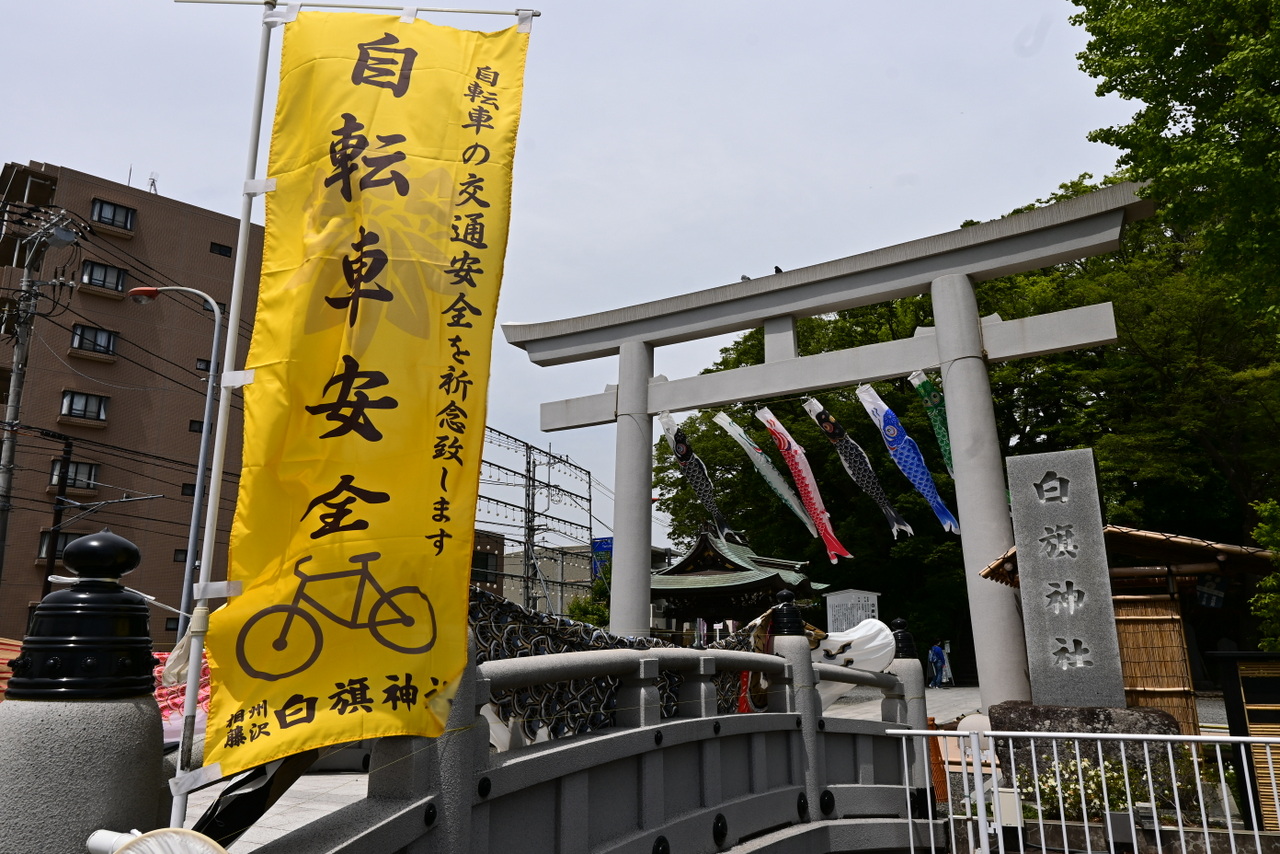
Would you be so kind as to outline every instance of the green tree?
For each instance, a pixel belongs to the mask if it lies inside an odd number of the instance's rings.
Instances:
[[[1079,58],[1083,71],[1098,79],[1098,95],[1113,94],[1143,103],[1128,123],[1094,131],[1089,138],[1121,148],[1120,163],[1137,179],[1151,182],[1145,193],[1165,205],[1169,222],[1200,232],[1207,257],[1217,270],[1249,274],[1254,283],[1266,282],[1280,267],[1280,11],[1274,0],[1072,0],[1082,10],[1070,20],[1086,28],[1091,38]],[[1274,291],[1269,289],[1267,307],[1274,310]]]
[[[566,607],[566,614],[573,619],[599,627],[608,627],[610,618],[609,603],[610,592],[608,577],[601,577],[594,580],[589,594],[571,598]]]
[[[1269,575],[1258,584],[1258,592],[1250,602],[1252,613],[1261,620],[1259,648],[1264,651],[1280,652],[1280,570]],[[1255,538],[1258,544],[1280,555],[1280,505],[1274,500],[1269,500],[1256,505],[1260,522],[1254,533]]]
[[[980,309],[1009,318],[1108,301],[1114,304],[1119,341],[1114,345],[993,366],[992,378],[998,421],[1013,453],[1091,446],[1097,455],[1108,522],[1245,543],[1257,521],[1254,503],[1277,494],[1280,428],[1280,325],[1274,315],[1256,312],[1240,296],[1240,278],[1208,269],[1201,262],[1197,235],[1180,232],[1159,217],[1128,225],[1119,252],[984,284],[978,291]]]

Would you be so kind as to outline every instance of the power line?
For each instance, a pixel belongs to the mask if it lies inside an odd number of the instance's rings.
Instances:
[[[12,365],[4,420],[7,425],[14,425],[18,422],[28,360],[30,332],[37,314],[43,286],[51,283],[34,280],[35,269],[50,246],[67,246],[75,243],[83,229],[77,229],[71,216],[61,209],[57,213],[41,210],[38,216],[33,215],[29,224],[30,233],[18,242],[17,247],[26,249],[20,288],[14,304],[14,337]],[[13,485],[13,470],[16,451],[16,437],[12,430],[6,430],[0,440],[0,572],[2,572],[7,542],[9,515]]]
[[[177,393],[179,389],[163,386],[148,386],[124,385],[109,382],[82,372],[69,363],[52,347],[44,336],[33,330],[33,333],[55,359],[73,374],[96,384],[119,390],[127,390],[169,392]],[[192,392],[196,390],[180,382],[172,381],[182,388]],[[164,379],[169,378],[152,370],[152,373]]]
[[[182,283],[121,247],[111,243],[99,243],[89,239],[90,246],[112,256],[116,260],[133,264],[132,273],[143,267],[148,271],[134,277],[146,282],[150,282],[160,286],[181,286]],[[207,313],[203,306],[196,304],[194,300],[178,299],[177,303],[196,313]],[[241,317],[238,322],[243,333],[252,332],[252,321]]]
[[[195,471],[195,463],[188,462],[86,438],[75,438],[75,442],[80,445],[98,449],[105,454],[129,461],[144,461],[168,470],[179,472]],[[46,434],[51,432],[29,425],[16,425],[15,429],[28,431],[24,435],[56,441],[62,441]],[[224,471],[223,480],[238,483],[240,477],[238,473]]]

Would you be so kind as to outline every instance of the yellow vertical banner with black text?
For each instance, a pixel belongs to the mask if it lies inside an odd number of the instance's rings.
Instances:
[[[244,590],[211,616],[208,640],[213,685],[204,760],[226,775],[311,748],[378,736],[442,734],[449,703],[466,663],[468,591],[493,326],[508,230],[512,167],[528,35],[514,28],[494,33],[462,31],[389,15],[303,12],[284,27],[280,87],[271,144],[263,264],[253,337],[246,364],[254,377],[244,388],[244,461],[231,539],[229,577]]]

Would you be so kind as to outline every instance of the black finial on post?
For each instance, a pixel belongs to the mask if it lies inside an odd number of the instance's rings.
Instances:
[[[917,654],[913,636],[907,629],[907,621],[901,618],[896,618],[890,623],[895,641],[895,658],[901,659],[906,658],[916,658]]]
[[[135,544],[106,530],[71,541],[63,551],[64,566],[80,578],[72,587],[51,593],[38,605],[19,657],[10,662],[14,672],[5,699],[113,699],[147,695],[155,691],[148,607],[143,596],[123,588],[118,579],[138,566],[142,558]]]
[[[795,596],[792,591],[784,589],[777,594],[778,604],[773,608],[770,634],[776,636],[791,636],[804,634],[804,622],[799,609],[794,603]]]

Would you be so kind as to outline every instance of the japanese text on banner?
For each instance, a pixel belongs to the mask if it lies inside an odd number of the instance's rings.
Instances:
[[[268,195],[263,267],[253,342],[246,365],[256,376],[245,389],[244,463],[231,542],[229,578],[242,581],[245,591],[213,615],[208,640],[214,685],[205,756],[226,774],[314,747],[387,735],[439,735],[465,661],[469,578],[493,323],[503,265],[527,36],[513,29],[482,34],[374,15],[303,13],[286,26],[269,170],[277,188]]]

